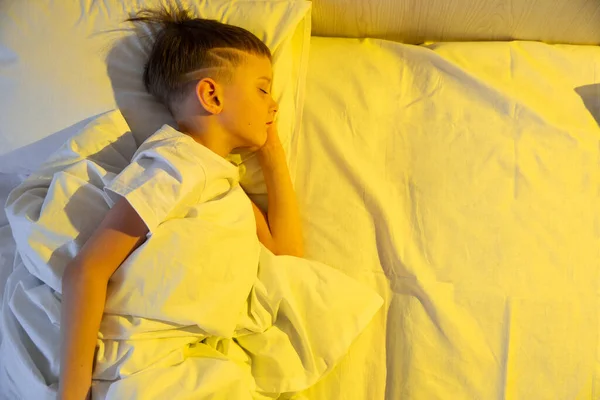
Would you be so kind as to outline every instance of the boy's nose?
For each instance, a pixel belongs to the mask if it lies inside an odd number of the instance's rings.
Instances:
[[[271,108],[272,109],[276,112],[278,108],[278,104],[271,96],[272,101]]]
[[[270,111],[270,113],[271,113],[273,117],[272,119],[274,119],[276,115],[278,110],[276,109],[278,108],[272,107]]]

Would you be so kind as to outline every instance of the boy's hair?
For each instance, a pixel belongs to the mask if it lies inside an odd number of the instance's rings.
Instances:
[[[191,17],[189,11],[179,8],[163,8],[154,10],[143,9],[125,21],[140,22],[152,25],[158,24],[161,28],[156,35],[149,57],[144,69],[143,80],[147,91],[159,99],[172,114],[188,90],[195,86],[194,79],[185,79],[185,75],[201,69],[211,68],[205,75],[226,84],[231,83],[235,68],[244,63],[247,53],[272,59],[270,50],[260,39],[246,29],[236,26],[222,23],[216,20]]]

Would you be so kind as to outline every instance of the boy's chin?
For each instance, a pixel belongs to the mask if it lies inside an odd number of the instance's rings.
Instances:
[[[248,146],[238,147],[236,148],[231,151],[231,154],[237,154],[252,153],[257,151],[263,146],[259,145],[250,145],[252,146]]]
[[[245,143],[241,146],[234,148],[231,152],[231,154],[242,154],[250,152],[251,153],[258,151],[267,142],[268,136],[266,130],[259,136],[254,133],[254,137],[247,138],[243,141],[247,143]]]

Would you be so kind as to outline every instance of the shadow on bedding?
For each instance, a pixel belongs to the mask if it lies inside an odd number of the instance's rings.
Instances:
[[[34,170],[42,163],[43,159],[60,148],[63,143],[79,132],[89,123],[102,114],[100,113],[86,118],[74,124],[34,142],[13,151],[1,157],[7,165],[15,165],[24,158],[26,159],[30,158],[32,153],[41,156]],[[18,171],[24,173],[28,174],[32,171]]]
[[[575,92],[581,97],[586,107],[591,114],[600,126],[600,84],[592,84],[575,88]]]

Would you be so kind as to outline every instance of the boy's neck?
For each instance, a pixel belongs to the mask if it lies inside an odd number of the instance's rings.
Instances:
[[[208,132],[202,133],[189,128],[185,123],[178,122],[178,130],[183,133],[189,136],[196,142],[202,145],[221,157],[225,159],[230,154],[234,147],[229,143],[225,140],[223,140],[223,135],[212,135]]]

